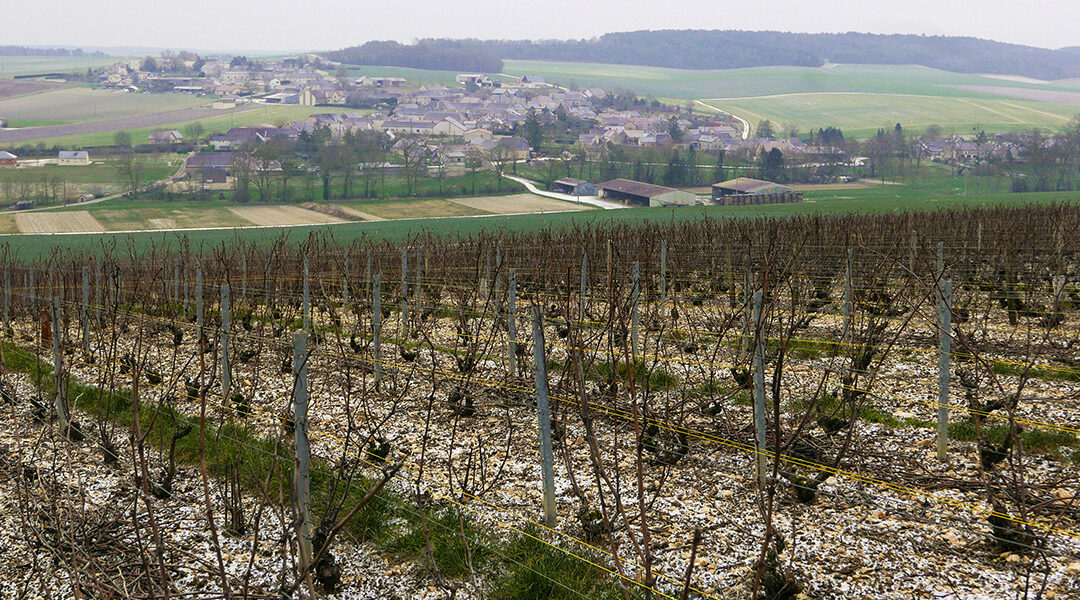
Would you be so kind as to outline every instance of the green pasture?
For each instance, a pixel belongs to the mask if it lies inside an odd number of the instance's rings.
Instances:
[[[123,59],[116,57],[58,57],[36,56],[2,56],[0,60],[0,79],[9,79],[16,75],[27,74],[59,72],[68,73],[76,71],[84,72],[89,68],[97,68],[110,65]]]
[[[44,124],[55,124],[94,121],[143,115],[195,107],[208,104],[209,99],[188,94],[170,93],[152,94],[132,93],[81,86],[69,85],[35,93],[0,99],[0,114],[9,120],[9,127],[20,127]]]
[[[727,98],[796,93],[855,92],[985,98],[999,98],[1002,94],[970,88],[1003,88],[1008,89],[1074,91],[1078,89],[1074,82],[1053,82],[1046,84],[1005,80],[979,75],[954,73],[916,65],[831,65],[824,67],[762,67],[720,70],[693,70],[627,65],[506,60],[504,73],[518,76],[526,74],[543,76],[549,83],[587,85],[598,85],[607,89],[628,89],[640,95],[680,98]]]
[[[237,112],[225,113],[204,118],[170,123],[151,127],[133,128],[124,130],[131,134],[133,142],[137,144],[146,143],[151,132],[162,129],[173,129],[182,130],[190,124],[198,122],[204,126],[204,136],[214,133],[224,132],[233,127],[262,124],[281,125],[288,121],[305,119],[312,114],[323,112],[332,112],[331,108],[293,105],[260,105],[256,108]],[[115,136],[118,130],[111,131],[28,140],[17,144],[41,144],[66,148],[75,148],[113,145]]]
[[[1039,82],[946,72],[916,65],[831,65],[824,67],[765,67],[724,70],[690,70],[624,65],[530,61],[505,61],[505,72],[516,75],[535,74],[560,85],[599,86],[609,90],[624,90],[678,104],[694,99],[747,120],[753,125],[767,118],[776,124],[794,123],[804,131],[830,125],[840,127],[848,136],[867,137],[881,127],[893,127],[896,123],[913,130],[921,130],[930,125],[940,125],[945,131],[966,134],[977,128],[992,132],[1022,131],[1037,127],[1055,131],[1080,111],[1080,81]],[[709,108],[697,102],[695,110],[708,112]]]
[[[829,125],[839,127],[850,137],[870,137],[880,127],[890,128],[899,122],[906,130],[921,131],[932,125],[942,126],[943,130],[966,134],[980,130],[991,132],[1025,131],[1034,128],[1058,130],[1080,111],[1080,106],[1068,106],[1021,100],[984,99],[861,93],[814,93],[810,94],[790,94],[743,98],[707,99],[697,104],[698,109],[706,110],[711,107],[742,117],[754,126],[766,118],[775,124],[794,123],[803,131]]]
[[[1002,183],[996,180],[979,182],[973,176],[965,187],[963,177],[931,175],[904,182],[900,185],[883,185],[862,189],[849,189],[807,192],[803,203],[738,207],[641,208],[546,214],[449,218],[402,218],[386,221],[253,229],[226,229],[172,233],[92,234],[54,236],[0,235],[0,244],[7,244],[24,259],[45,256],[55,248],[86,253],[113,241],[122,247],[130,243],[136,248],[159,247],[185,239],[196,245],[210,246],[233,242],[263,243],[283,236],[294,242],[302,240],[315,231],[330,233],[339,241],[347,241],[367,236],[397,240],[422,232],[441,234],[474,234],[484,231],[518,231],[586,224],[666,222],[702,218],[731,218],[780,217],[798,214],[832,214],[919,211],[967,207],[1039,205],[1080,202],[1080,192],[1014,194],[1000,190]],[[139,200],[128,204],[129,209],[180,211],[189,219],[198,218],[197,210],[227,211],[228,202],[157,203]],[[115,211],[124,204],[122,200],[87,208],[96,216],[102,211]],[[363,202],[347,203],[364,211]]]

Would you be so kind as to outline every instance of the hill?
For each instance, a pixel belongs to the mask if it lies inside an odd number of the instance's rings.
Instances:
[[[1031,47],[969,37],[868,34],[864,33],[810,34],[769,31],[701,30],[661,30],[612,33],[590,40],[554,40],[532,41],[495,40],[427,40],[421,43],[433,48],[466,48],[488,53],[503,59],[606,63],[689,69],[725,69],[770,66],[820,67],[832,63],[865,64],[914,64],[960,73],[998,73],[1044,79],[1080,78],[1080,53]]]
[[[351,65],[404,67],[419,69],[465,71],[473,71],[491,73],[501,72],[503,64],[500,59],[489,51],[472,44],[468,45],[449,40],[421,40],[415,44],[405,45],[392,41],[374,41],[340,50],[320,53],[327,59]]]

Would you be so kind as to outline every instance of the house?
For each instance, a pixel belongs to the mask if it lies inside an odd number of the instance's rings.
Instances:
[[[465,73],[456,75],[456,82],[466,85],[472,84],[478,87],[492,87],[493,83],[491,79],[484,74],[474,73]]]
[[[203,172],[208,171],[218,170],[226,172],[233,167],[235,159],[238,153],[230,152],[197,152],[188,157],[185,162],[185,170],[195,176],[203,177]]]
[[[407,80],[400,77],[372,77],[365,76],[355,79],[353,83],[359,86],[381,88],[401,87]]]
[[[593,196],[597,195],[599,191],[596,185],[583,180],[567,177],[555,181],[552,186],[552,191],[577,196]]]
[[[597,185],[603,198],[619,201],[629,205],[654,207],[663,206],[687,206],[697,204],[697,196],[692,193],[666,187],[625,179],[614,179]]]
[[[452,117],[447,117],[436,123],[432,128],[433,135],[440,135],[456,137],[462,136],[468,129],[457,120]]]
[[[496,144],[495,149],[503,153],[505,157],[511,160],[527,160],[530,154],[531,148],[528,143],[524,138],[517,136],[501,137]]]
[[[493,138],[493,134],[490,130],[482,128],[474,128],[463,133],[464,142],[472,144],[482,140],[488,140]]]
[[[58,155],[58,165],[67,166],[86,166],[90,164],[90,160],[87,151],[60,151]]]
[[[802,193],[797,191],[790,187],[767,181],[743,177],[734,179],[712,185],[712,199],[714,203],[729,206],[738,206],[789,203],[802,201]]]
[[[184,136],[177,130],[154,130],[148,137],[150,144],[178,144],[183,142]]]
[[[4,151],[0,151],[0,167],[13,167],[17,166],[17,161],[18,157],[10,152]]]

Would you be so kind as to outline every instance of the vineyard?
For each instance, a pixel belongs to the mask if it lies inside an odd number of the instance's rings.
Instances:
[[[345,246],[316,233],[299,245],[283,240],[193,248],[184,240],[138,252],[104,242],[91,254],[60,252],[31,264],[4,247],[0,482],[0,589],[5,597],[184,598],[832,598],[1069,598],[1080,586],[1080,207],[1067,205],[910,213],[604,225],[455,237],[418,234],[400,244],[362,239]]]

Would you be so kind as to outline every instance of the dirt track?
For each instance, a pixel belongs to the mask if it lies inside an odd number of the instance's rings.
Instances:
[[[449,200],[454,203],[490,213],[501,214],[512,214],[532,212],[545,212],[583,210],[593,207],[543,197],[527,193],[502,196],[458,198],[453,198]]]
[[[16,226],[21,233],[57,233],[80,232],[104,232],[105,228],[87,211],[68,211],[60,212],[22,213],[15,215]]]
[[[221,110],[205,108],[182,109],[144,115],[68,124],[14,129],[0,129],[0,143],[8,143],[47,138],[143,128],[195,120],[252,109],[255,106],[250,105],[228,110]]]
[[[242,207],[229,207],[230,211],[240,217],[258,225],[268,225],[277,226],[319,224],[342,222],[345,220],[322,213],[293,206],[246,206]]]

